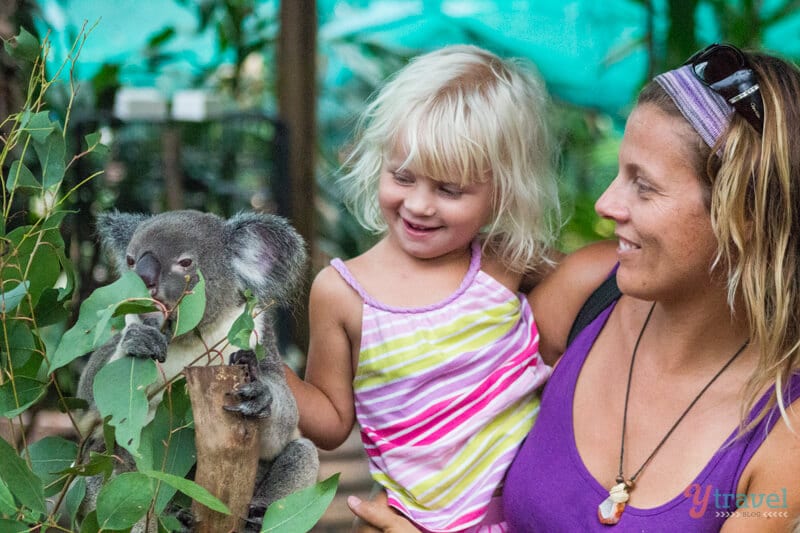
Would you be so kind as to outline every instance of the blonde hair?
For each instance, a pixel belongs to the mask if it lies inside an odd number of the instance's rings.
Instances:
[[[556,155],[547,120],[548,97],[543,83],[530,64],[518,59],[503,60],[489,52],[473,46],[455,45],[419,56],[394,75],[370,101],[356,128],[356,142],[344,165],[346,172],[340,181],[345,202],[362,225],[370,231],[381,233],[387,229],[378,204],[379,177],[386,158],[396,148],[402,148],[407,155],[402,167],[439,181],[465,185],[488,180],[492,182],[493,219],[482,232],[484,241],[510,271],[523,272],[535,269],[542,261],[546,261],[560,224],[560,214],[554,168]]]
[[[747,52],[748,62],[757,75],[764,107],[764,133],[760,135],[737,113],[733,113],[729,126],[712,150],[697,137],[695,151],[701,164],[698,173],[709,189],[711,222],[719,245],[715,264],[727,267],[728,302],[732,310],[737,299],[743,301],[750,333],[750,341],[759,348],[758,362],[745,387],[745,401],[742,407],[742,421],[753,407],[762,391],[772,384],[771,396],[766,405],[744,429],[754,426],[777,404],[783,417],[788,422],[784,405],[791,375],[800,369],[800,103],[800,70],[792,64],[770,55]],[[656,104],[666,112],[681,115],[676,106],[672,109],[662,101],[666,94],[648,85],[638,100]]]

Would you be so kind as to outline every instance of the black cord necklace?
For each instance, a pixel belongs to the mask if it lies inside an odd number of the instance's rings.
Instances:
[[[747,339],[742,345],[722,367],[700,391],[667,432],[655,448],[630,478],[626,479],[623,475],[623,465],[628,406],[633,368],[639,345],[655,307],[655,303],[653,303],[638,336],[632,352],[628,375],[624,405],[620,451],[619,468],[616,483],[609,491],[609,495],[598,507],[598,518],[602,524],[614,525],[619,522],[629,497],[629,492],[633,489],[637,478],[692,408],[707,390],[744,350],[750,341]]]

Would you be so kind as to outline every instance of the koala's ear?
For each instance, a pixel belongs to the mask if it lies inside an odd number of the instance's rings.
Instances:
[[[307,255],[303,239],[291,225],[282,217],[267,214],[239,213],[226,222],[226,235],[225,242],[235,272],[243,288],[250,288],[260,301],[267,301],[273,299],[282,304],[293,298],[304,282]]]
[[[126,249],[137,227],[148,215],[115,212],[102,213],[97,216],[96,228],[101,246],[111,257],[114,262],[117,272],[124,272],[126,267]]]

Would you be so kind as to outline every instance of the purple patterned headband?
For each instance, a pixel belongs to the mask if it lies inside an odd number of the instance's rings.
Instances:
[[[699,81],[693,73],[690,64],[674,70],[668,71],[655,77],[655,81],[666,91],[692,126],[700,135],[709,147],[713,147],[726,128],[735,109],[727,103],[725,99]]]

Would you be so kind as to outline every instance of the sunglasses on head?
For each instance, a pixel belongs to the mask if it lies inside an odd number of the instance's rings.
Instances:
[[[732,45],[720,44],[713,44],[691,56],[684,64],[691,65],[695,77],[711,89],[726,99],[731,106],[760,134],[763,130],[763,103],[759,89],[758,81],[754,71],[750,68],[742,51]]]

